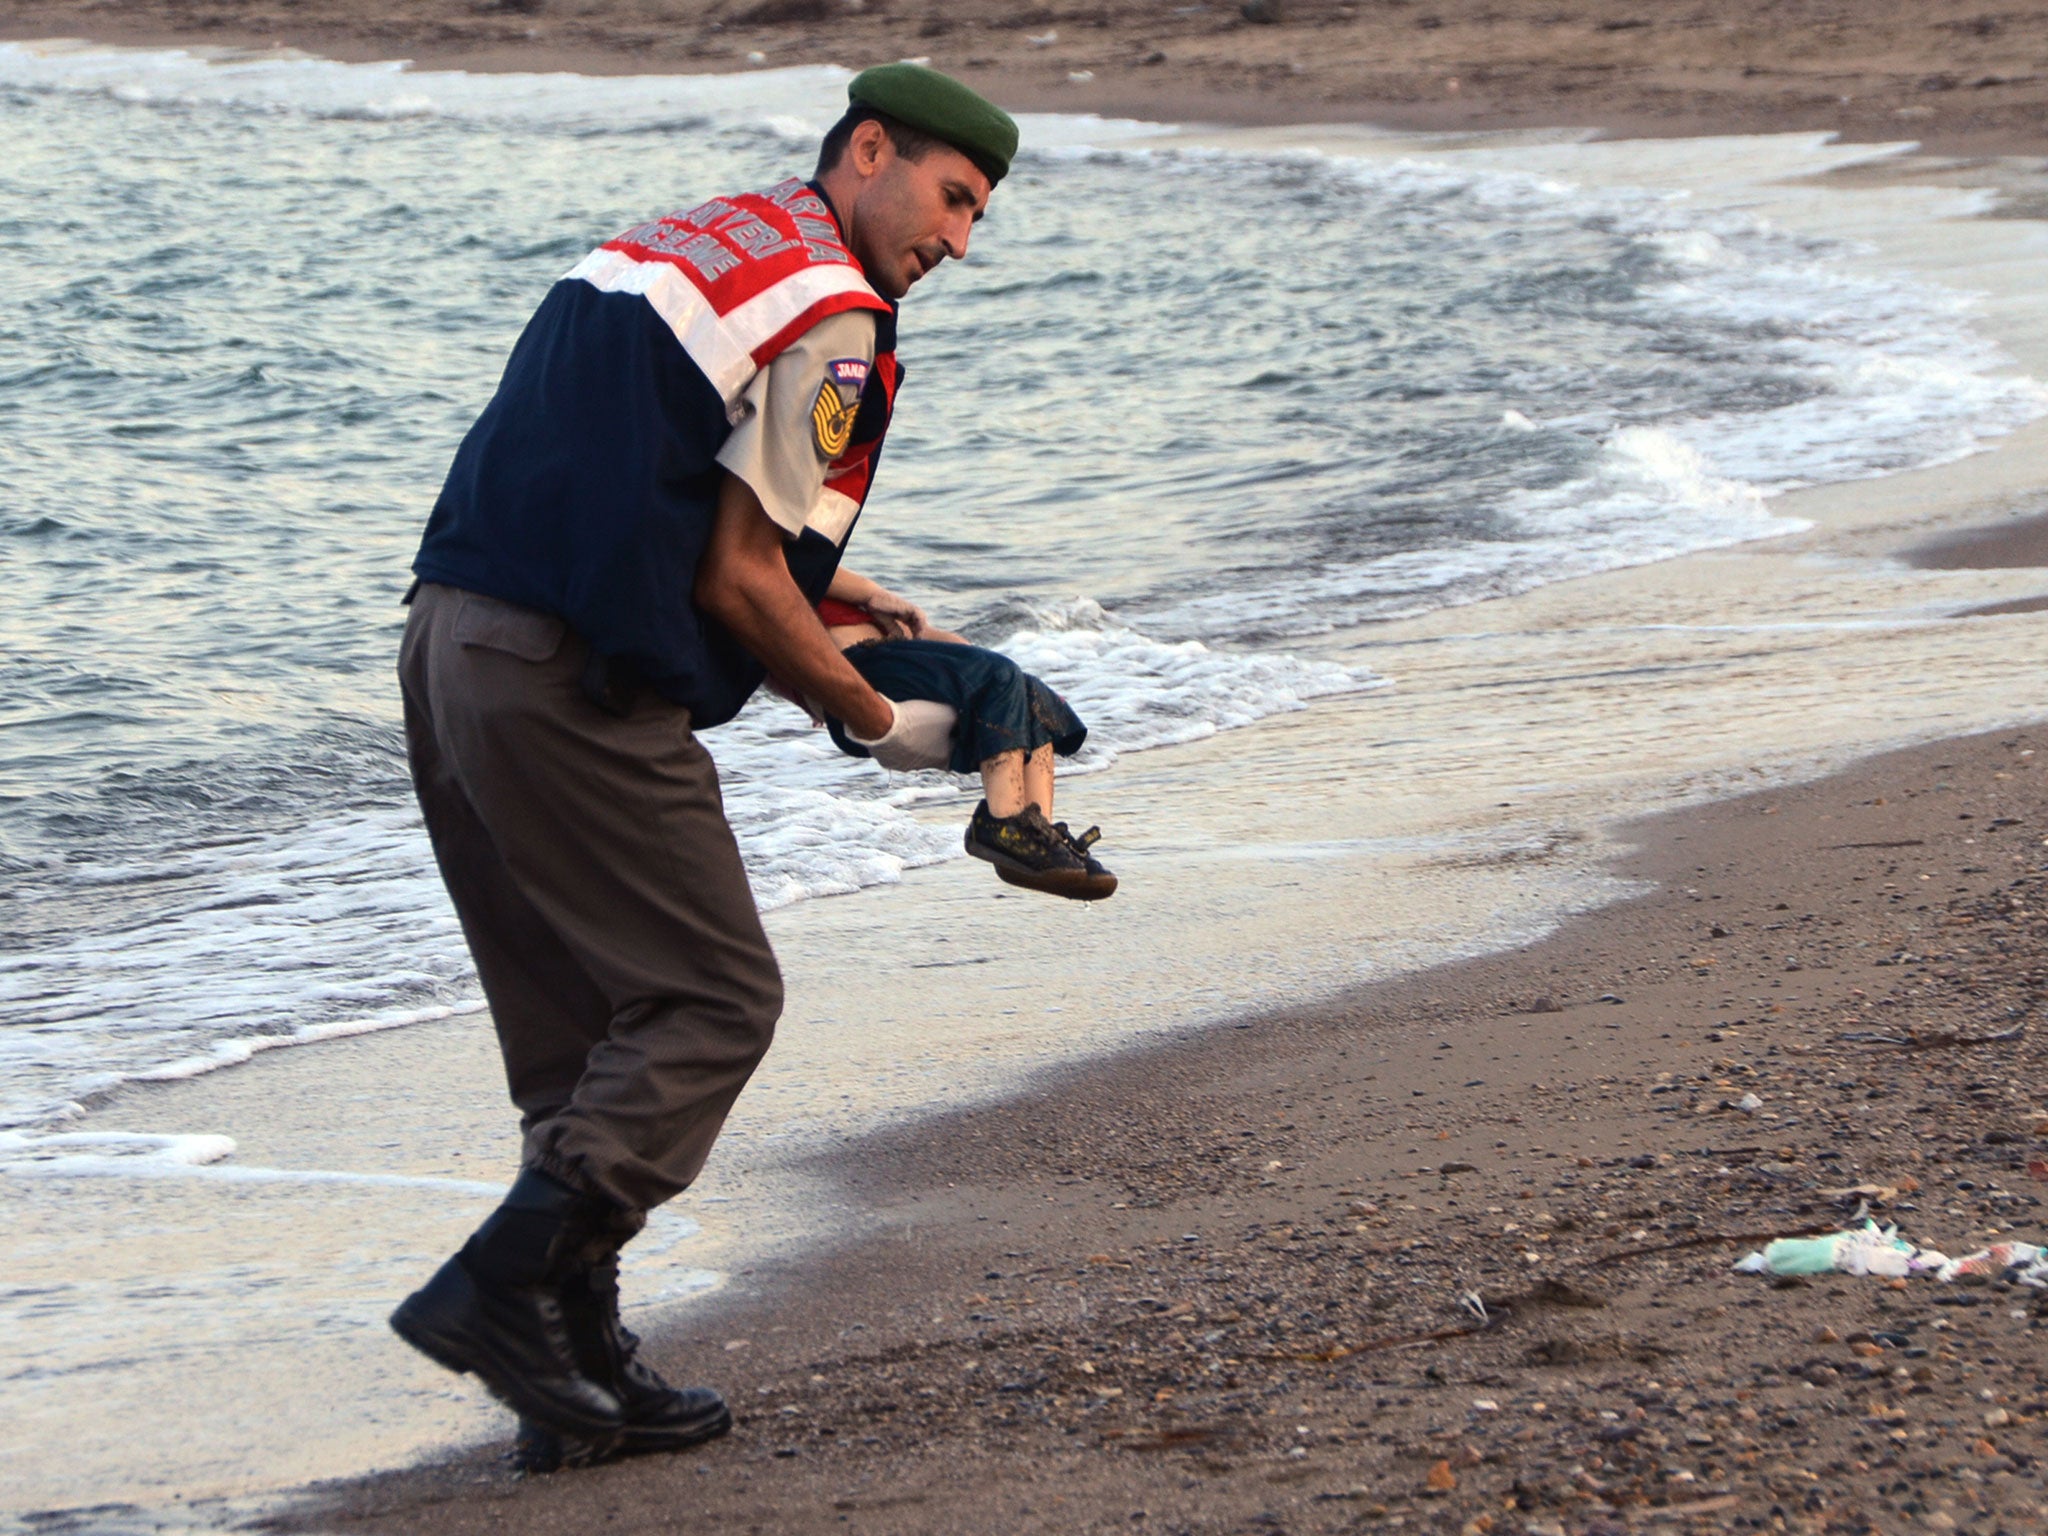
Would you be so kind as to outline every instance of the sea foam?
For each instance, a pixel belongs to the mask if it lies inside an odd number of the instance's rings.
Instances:
[[[350,64],[286,49],[122,48],[56,39],[0,44],[0,86],[99,95],[133,105],[166,108],[216,107],[371,122],[435,119],[594,133],[691,133],[741,124],[791,140],[811,142],[843,109],[850,70],[836,65],[768,68],[736,74],[586,76],[563,72],[472,72],[414,68],[404,60]],[[1154,136],[1173,131],[1161,124],[1086,114],[1021,114],[1018,119],[1034,152]]]
[[[446,1018],[482,1007],[471,964],[414,808],[405,803],[256,837],[105,865],[82,860],[58,870],[50,888],[135,887],[156,893],[140,917],[112,939],[99,931],[0,958],[0,1126],[61,1124],[81,1103],[130,1081],[170,1081],[237,1066],[264,1052]],[[907,870],[962,856],[960,819],[935,824],[916,813],[935,800],[967,807],[979,790],[950,774],[893,775],[842,754],[792,706],[765,695],[712,739],[730,819],[762,910],[900,880]],[[1104,768],[1121,753],[1174,744],[1244,725],[1333,693],[1386,686],[1370,671],[1272,654],[1217,652],[1197,642],[1154,642],[1118,624],[1091,601],[1079,600],[1043,615],[1044,628],[1016,630],[996,643],[1076,700],[1092,730],[1080,769]]]

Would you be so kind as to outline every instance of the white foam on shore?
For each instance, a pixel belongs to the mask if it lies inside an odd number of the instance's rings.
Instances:
[[[1109,767],[1120,753],[1182,744],[1306,707],[1313,699],[1390,687],[1392,680],[1362,668],[1274,653],[1220,652],[1197,640],[1157,641],[1117,622],[1092,601],[1082,600],[1037,614],[1036,626],[1010,635],[999,647],[1025,668],[1051,681],[1085,719],[1119,721],[1117,729],[1092,735],[1076,762],[1077,770]]]
[[[1780,263],[1730,260],[1730,238],[1695,230],[1652,236],[1666,255],[1693,269],[1690,275],[1655,289],[1653,300],[1688,314],[1713,316],[1730,324],[1767,331],[1798,314],[1801,333],[1776,339],[1771,349],[1790,373],[1822,382],[1823,392],[1754,417],[1728,416],[1676,423],[1671,430],[1722,473],[1771,493],[1943,464],[1985,449],[1991,441],[2048,412],[2048,389],[2032,378],[2012,375],[2010,355],[1971,326],[1982,305],[1978,297],[1902,276],[1877,277],[1848,273],[1832,263]]]
[[[77,863],[60,877],[83,886],[178,874],[177,894],[141,923],[111,937],[93,933],[0,959],[0,1002],[11,1027],[0,1031],[0,1126],[56,1123],[77,1116],[79,1103],[130,1081],[169,1082],[239,1065],[264,1052],[427,1022],[480,1006],[469,961],[414,811],[407,807],[306,827],[292,834],[191,850],[175,856],[173,871]],[[406,971],[392,971],[391,956],[403,955]]]
[[[225,1135],[82,1132],[32,1135],[0,1131],[0,1178],[193,1178],[227,1183],[337,1185],[447,1192],[495,1200],[504,1196],[502,1183],[355,1171],[244,1166],[225,1162],[236,1150],[234,1138]]]
[[[1526,492],[1511,506],[1517,537],[1399,553],[1281,583],[1202,596],[1147,615],[1148,621],[1174,632],[1226,629],[1278,635],[1314,634],[1522,593],[1545,584],[1804,530],[1805,522],[1772,515],[1758,486],[1714,473],[1706,456],[1669,429],[1632,427],[1614,431],[1604,443],[1595,476],[1553,490]]]
[[[129,1082],[170,1082],[242,1064],[264,1052],[423,1023],[483,1007],[470,960],[415,810],[408,804],[260,838],[183,851],[163,865],[73,863],[60,872],[63,883],[84,887],[177,877],[176,896],[113,939],[97,933],[0,959],[0,1005],[11,1027],[0,1031],[0,1126],[53,1125],[75,1117],[84,1102]],[[894,776],[840,753],[789,704],[765,697],[711,742],[724,782],[727,808],[761,909],[897,882],[908,870],[963,856],[960,825],[920,821],[915,810],[934,800],[971,804],[979,789],[949,774]],[[1067,628],[1020,631],[1000,643],[1079,702],[1092,732],[1082,767],[1104,768],[1120,754],[1191,740],[1304,706],[1310,698],[1385,685],[1364,668],[1146,639],[1082,599],[1046,619]]]
[[[433,118],[600,133],[683,131],[736,123],[811,143],[843,111],[850,70],[837,66],[767,68],[740,74],[586,76],[564,72],[530,73],[416,69],[404,60],[349,64],[288,49],[121,48],[64,39],[0,44],[0,87],[94,94],[137,105],[164,107],[214,106],[373,122]],[[1160,124],[1082,114],[1019,114],[1030,152],[1072,144],[1098,144],[1161,134]]]
[[[2048,385],[2015,372],[2009,353],[1972,327],[1981,299],[1901,272],[1852,271],[1845,262],[1866,248],[1847,240],[1793,233],[1745,209],[1705,207],[1693,197],[1629,186],[1589,185],[1520,166],[1528,152],[1473,150],[1432,161],[1399,153],[1368,159],[1317,147],[1276,151],[1195,147],[1115,149],[1117,157],[1219,158],[1247,154],[1323,167],[1376,189],[1461,195],[1530,219],[1597,218],[1622,232],[1678,275],[1646,287],[1636,301],[1646,326],[1669,325],[1681,364],[1685,327],[1705,319],[1751,340],[1756,353],[1804,395],[1784,405],[1629,425],[1621,412],[1546,413],[1539,392],[1503,420],[1511,430],[1595,437],[1601,444],[1590,474],[1559,487],[1520,492],[1491,507],[1511,533],[1502,539],[1407,551],[1265,585],[1200,596],[1145,615],[1167,633],[1308,635],[1511,595],[1553,582],[1801,531],[1804,521],[1773,515],[1767,500],[1787,491],[1935,466],[1973,455],[2048,412]],[[1948,216],[1967,217],[1988,207],[1988,193],[1953,197]]]
[[[19,1171],[42,1166],[55,1170],[74,1168],[83,1159],[61,1156],[89,1151],[96,1160],[111,1165],[189,1170],[212,1165],[234,1154],[236,1144],[230,1136],[211,1134],[158,1135],[118,1132],[63,1133],[33,1137],[0,1131],[0,1169]]]

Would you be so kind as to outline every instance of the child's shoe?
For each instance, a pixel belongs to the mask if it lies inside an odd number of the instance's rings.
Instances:
[[[1097,860],[1090,851],[1101,835],[1099,827],[1093,826],[1077,836],[1071,832],[1065,822],[1056,822],[1053,829],[1066,839],[1072,849],[1082,858],[1086,871],[1099,887],[1098,899],[1112,894],[1117,888],[1117,877]]]
[[[992,864],[1001,879],[1010,884],[1078,900],[1099,900],[1115,891],[1116,878],[1085,854],[1062,829],[1056,829],[1035,806],[1028,805],[1016,815],[1004,818],[993,817],[985,800],[978,804],[965,835],[965,851]]]

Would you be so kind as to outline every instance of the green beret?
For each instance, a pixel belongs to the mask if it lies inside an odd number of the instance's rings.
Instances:
[[[926,66],[905,62],[874,66],[855,76],[847,88],[850,103],[868,106],[909,127],[928,134],[956,148],[974,162],[994,185],[1008,170],[1019,143],[1018,126],[1009,115],[960,82]]]

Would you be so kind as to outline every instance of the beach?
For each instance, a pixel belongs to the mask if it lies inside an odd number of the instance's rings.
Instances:
[[[1774,1236],[1835,1227],[1862,1209],[1954,1254],[2037,1230],[2047,1132],[2035,1022],[2045,983],[2042,733],[2023,729],[1885,756],[1826,779],[1636,825],[1624,871],[1655,889],[1528,948],[1043,1077],[1017,1099],[835,1155],[817,1173],[863,1212],[859,1237],[832,1253],[759,1271],[655,1348],[662,1367],[725,1384],[741,1417],[733,1438],[694,1455],[516,1481],[491,1447],[414,1472],[321,1492],[285,1529],[435,1532],[665,1528],[677,1515],[756,1531],[1599,1531],[1612,1529],[2037,1530],[2044,1517],[2040,1292],[1837,1275],[1774,1282],[1729,1267]]]
[[[236,1126],[236,1156],[212,1175],[16,1183],[21,1286],[77,1266],[81,1204],[136,1222],[96,1261],[160,1347],[237,1389],[195,1441],[153,1429],[79,1445],[86,1464],[145,1468],[97,1508],[40,1469],[65,1529],[161,1528],[263,1522],[307,1530],[667,1528],[679,1511],[753,1530],[1606,1530],[1651,1520],[1811,1530],[2039,1528],[2038,1314],[2027,1292],[1835,1276],[1784,1289],[1728,1268],[1750,1246],[1870,1210],[1951,1253],[2009,1234],[2037,1241],[2038,1042],[2023,1029],[2041,989],[2040,628],[2046,432],[2036,420],[1966,458],[1773,495],[1777,534],[1296,639],[1301,661],[1394,680],[1119,762],[1065,791],[1118,834],[1128,887],[1102,913],[1021,905],[960,861],[769,914],[794,1001],[781,1041],[701,1185],[628,1263],[630,1314],[663,1369],[727,1389],[742,1417],[733,1439],[689,1456],[521,1481],[500,1466],[504,1423],[475,1392],[360,1336],[360,1323],[472,1222],[514,1156],[487,1028],[476,1014],[263,1055],[229,1072],[127,1088],[91,1109],[96,1134],[197,1139]],[[623,10],[558,21],[548,11],[219,11],[18,9],[13,35],[270,47],[478,69],[693,70],[926,53],[1018,106],[1239,124],[1175,137],[1190,151],[1295,152],[1682,191],[1691,204],[1861,244],[1843,271],[1901,271],[1984,296],[1972,318],[2028,374],[2046,376],[2036,81],[2017,77],[2030,20],[1893,14],[1847,57],[1824,25],[1782,9],[1707,29],[1729,52],[1710,70],[1644,51],[1665,23],[1601,11],[1502,40],[1512,14],[1292,13],[1271,27],[1193,11],[911,18],[893,11],[663,28]],[[262,1305],[184,1336],[175,1276],[246,1266]],[[330,1315],[312,1337],[292,1317],[295,1289],[317,1274]],[[302,1381],[326,1369],[377,1409],[309,1402]],[[54,1435],[77,1420],[61,1383],[39,1404]],[[162,1375],[114,1379],[141,1404]],[[272,1318],[294,1359],[262,1355]],[[1113,63],[1145,39],[1166,61]],[[1974,158],[1902,153],[1911,138]]]

